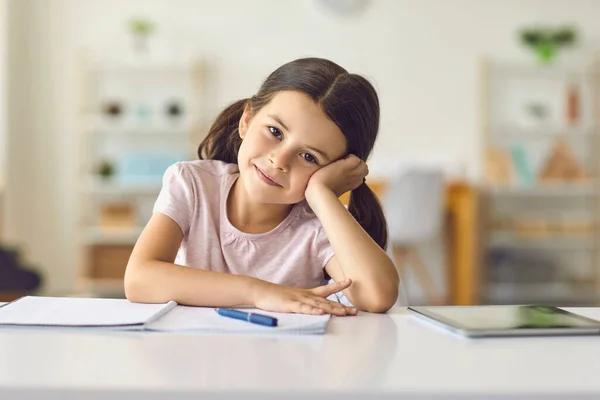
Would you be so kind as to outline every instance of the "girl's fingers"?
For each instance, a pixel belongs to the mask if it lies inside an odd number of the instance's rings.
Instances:
[[[293,312],[303,314],[316,315],[320,315],[324,314],[324,312],[321,308],[314,307],[309,304],[298,301],[295,301],[292,307],[293,311]]]
[[[338,303],[324,299],[319,297],[315,298],[311,297],[304,297],[301,301],[314,307],[320,309],[329,314],[344,316],[347,314],[346,307]]]
[[[336,282],[331,284],[325,285],[312,289],[311,291],[314,295],[325,298],[333,294],[343,290],[349,287],[353,282],[349,279],[341,282]]]

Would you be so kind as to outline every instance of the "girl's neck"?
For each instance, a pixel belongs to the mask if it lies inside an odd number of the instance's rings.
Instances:
[[[269,232],[279,225],[289,214],[294,205],[286,204],[266,204],[253,202],[248,196],[243,184],[238,176],[229,193],[226,204],[227,216],[231,224],[237,229],[245,233],[256,234]]]

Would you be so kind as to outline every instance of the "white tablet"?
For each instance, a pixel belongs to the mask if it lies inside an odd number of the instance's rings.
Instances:
[[[415,315],[444,328],[468,337],[513,336],[578,335],[600,335],[600,321],[595,320],[572,313],[557,307],[545,305],[490,305],[488,306],[418,306],[408,307]]]

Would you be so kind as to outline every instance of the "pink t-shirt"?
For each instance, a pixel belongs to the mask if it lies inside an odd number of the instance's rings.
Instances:
[[[249,234],[241,232],[232,225],[227,217],[226,202],[229,192],[239,173],[237,165],[213,160],[198,160],[177,163],[169,167],[163,176],[163,186],[154,206],[154,211],[167,215],[178,224],[184,235],[175,263],[181,265],[218,272],[246,275],[274,283],[303,288],[313,288],[327,283],[324,273],[324,267],[334,253],[320,222],[305,201],[295,204],[287,218],[271,231],[260,234]]]

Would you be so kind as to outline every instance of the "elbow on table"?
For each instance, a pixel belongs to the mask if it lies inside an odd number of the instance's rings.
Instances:
[[[385,313],[393,307],[397,301],[399,292],[398,291],[398,286],[394,286],[396,287],[391,287],[385,290],[374,291],[372,295],[367,298],[357,302],[359,304],[354,304],[359,310],[368,312],[373,313]]]
[[[134,274],[132,274],[128,265],[124,278],[124,290],[125,296],[129,301],[134,302],[142,302],[142,297],[140,294],[139,285],[135,278]]]
[[[140,276],[140,271],[137,271],[135,266],[129,264],[126,269],[124,277],[124,289],[125,297],[130,301],[136,303],[152,303],[153,301],[148,297],[146,288],[147,286],[143,281]]]

